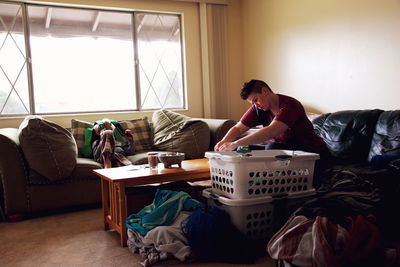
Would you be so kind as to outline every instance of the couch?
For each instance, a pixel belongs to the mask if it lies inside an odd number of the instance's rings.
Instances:
[[[91,171],[104,166],[90,158],[83,158],[78,147],[83,145],[82,129],[76,125],[93,126],[93,122],[87,122],[72,120],[70,130],[35,116],[26,118],[19,128],[0,128],[0,199],[1,215],[10,220],[17,220],[24,217],[51,211],[74,207],[82,207],[101,204],[101,194],[100,179]],[[212,150],[215,145],[235,123],[231,120],[192,118],[173,112],[164,110],[154,112],[152,121],[148,122],[146,118],[124,122],[124,126],[131,127],[136,140],[137,154],[128,157],[133,164],[140,164],[147,163],[147,151],[175,151],[186,152],[186,159],[203,157],[206,150]]]
[[[331,154],[328,167],[336,169],[347,167],[358,168],[377,168],[381,167],[390,161],[394,160],[400,156],[400,110],[386,111],[378,109],[370,110],[349,110],[323,114],[316,117],[312,120],[315,132],[324,139]]]
[[[323,167],[318,177],[320,184],[322,184],[336,175],[341,172],[349,172],[357,176],[361,180],[369,183],[380,190],[386,199],[396,199],[400,194],[400,110],[394,110],[386,111],[378,109],[371,110],[349,110],[323,114],[312,120],[316,133],[323,138],[331,154],[331,158],[322,165]],[[388,201],[387,205],[393,205],[392,201]]]

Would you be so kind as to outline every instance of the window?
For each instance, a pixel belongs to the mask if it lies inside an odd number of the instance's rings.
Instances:
[[[24,29],[22,19],[22,10],[19,5],[5,4],[0,4],[0,114],[27,114],[29,111],[29,99],[27,71],[24,36]]]
[[[181,31],[180,16],[175,14],[163,14],[143,12],[127,12],[59,7],[23,4],[0,3],[0,115],[5,116],[27,114],[43,114],[145,110],[164,108],[185,108],[184,98]]]

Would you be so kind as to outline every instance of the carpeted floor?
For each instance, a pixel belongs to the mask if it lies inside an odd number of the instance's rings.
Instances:
[[[9,266],[17,267],[20,266],[37,266],[41,267],[52,266],[134,266],[139,267],[141,258],[138,254],[132,254],[126,247],[122,248],[119,244],[119,237],[116,232],[103,230],[102,213],[101,209],[96,208],[87,210],[34,218],[14,223],[0,222],[0,266],[4,267]],[[157,266],[224,267],[233,266],[275,267],[275,262],[266,256],[257,260],[256,264],[248,265],[236,265],[208,262],[206,263],[202,262],[183,264],[177,261],[169,261],[152,266]]]

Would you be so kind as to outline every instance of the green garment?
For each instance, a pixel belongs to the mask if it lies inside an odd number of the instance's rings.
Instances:
[[[87,158],[92,158],[93,156],[92,146],[93,132],[93,128],[86,128],[84,131],[84,144],[81,151],[82,155]],[[116,121],[111,119],[111,123],[115,126],[114,132],[114,136],[117,141],[124,143],[123,134],[124,136],[125,132],[121,125]],[[104,123],[101,121],[97,121],[94,125],[98,124],[101,129],[105,129]]]
[[[190,211],[194,210],[198,207],[204,207],[204,204],[194,199],[192,199],[188,193],[180,191],[164,190],[157,189],[153,202],[149,205],[145,206],[142,210],[137,213],[131,214],[126,220],[126,227],[139,233],[144,237],[147,233],[147,232],[159,226],[168,226],[173,223],[181,211]]]

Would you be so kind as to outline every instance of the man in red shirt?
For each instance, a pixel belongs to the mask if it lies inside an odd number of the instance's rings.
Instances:
[[[240,146],[246,146],[256,144],[265,144],[265,149],[277,149],[300,150],[317,153],[323,156],[329,153],[323,139],[315,134],[312,124],[308,118],[302,105],[298,100],[288,96],[273,93],[269,86],[264,81],[256,80],[252,80],[247,83],[245,83],[241,91],[241,98],[253,104],[246,112],[235,126],[231,128],[221,141],[215,145],[215,151],[231,151]],[[248,135],[241,137],[249,129],[258,125],[263,125],[263,128]]]

